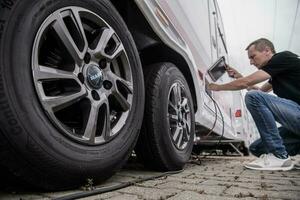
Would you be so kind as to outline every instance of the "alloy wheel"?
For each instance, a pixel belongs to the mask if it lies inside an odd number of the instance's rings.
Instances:
[[[132,106],[133,92],[133,83],[131,67],[123,44],[116,32],[105,20],[96,14],[89,10],[79,7],[72,6],[60,9],[51,14],[42,24],[35,38],[32,54],[32,71],[35,88],[41,105],[51,121],[62,133],[76,141],[82,143],[89,145],[98,145],[109,141],[114,138],[125,124]]]
[[[191,133],[191,122],[190,109],[188,99],[183,86],[180,82],[175,82],[171,87],[169,91],[168,100],[169,100],[168,105],[168,116],[170,127],[170,134],[172,141],[176,148],[180,150],[184,150],[187,145],[189,141]]]

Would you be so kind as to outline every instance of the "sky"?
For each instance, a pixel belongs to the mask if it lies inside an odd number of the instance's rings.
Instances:
[[[300,55],[300,0],[217,0],[221,11],[225,32],[229,55],[229,64],[239,70],[245,75],[249,74],[255,71],[255,67],[250,65],[245,48],[253,41],[259,38],[264,37],[272,41],[277,52],[288,50]]]

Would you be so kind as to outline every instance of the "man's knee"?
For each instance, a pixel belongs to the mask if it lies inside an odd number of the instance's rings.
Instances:
[[[257,102],[259,98],[260,98],[262,93],[261,91],[253,90],[248,92],[247,92],[245,96],[245,102],[247,107],[254,105],[252,104],[256,102]]]

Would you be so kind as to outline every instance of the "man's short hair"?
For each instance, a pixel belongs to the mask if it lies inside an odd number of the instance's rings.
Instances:
[[[269,47],[271,51],[271,52],[275,54],[276,53],[273,43],[269,40],[265,38],[261,38],[259,39],[258,39],[249,44],[245,50],[247,50],[253,45],[256,50],[261,52],[262,51],[266,49],[266,47]]]

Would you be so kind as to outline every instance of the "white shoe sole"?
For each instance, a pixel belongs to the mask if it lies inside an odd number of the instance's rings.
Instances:
[[[294,168],[294,165],[292,165],[288,167],[280,167],[264,168],[258,168],[245,165],[244,166],[244,167],[250,169],[254,170],[267,171],[288,171]]]

